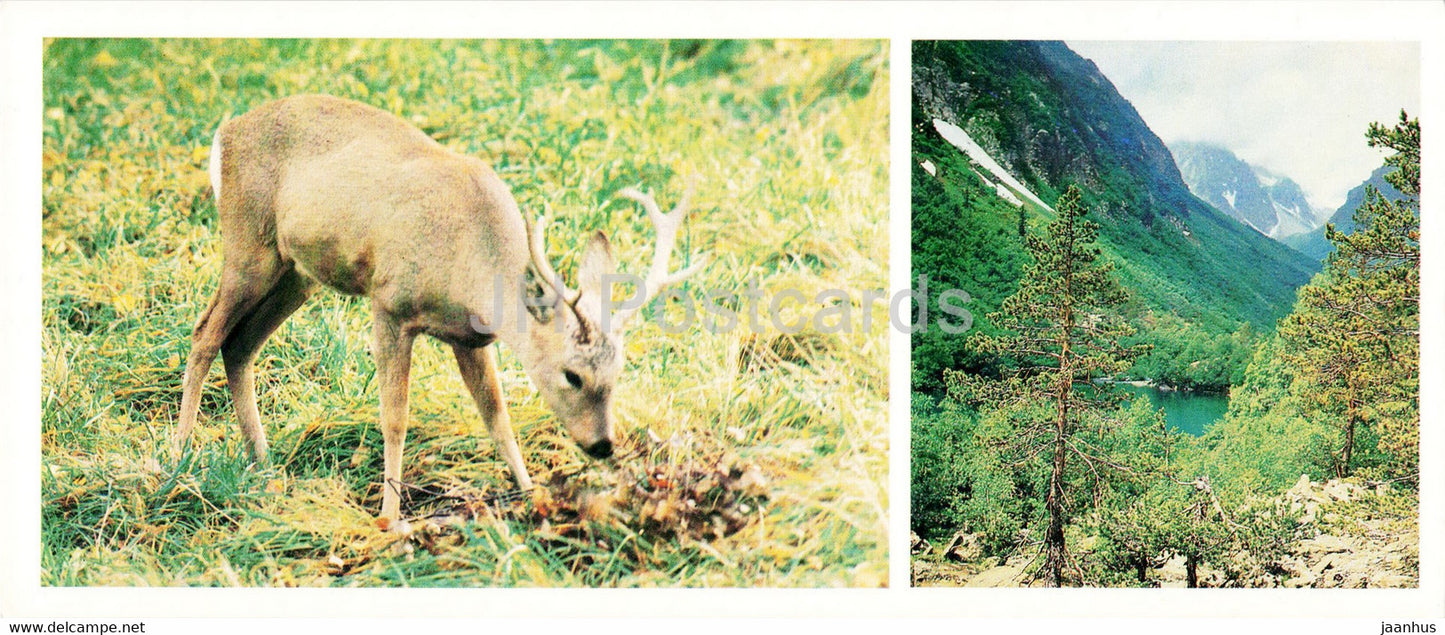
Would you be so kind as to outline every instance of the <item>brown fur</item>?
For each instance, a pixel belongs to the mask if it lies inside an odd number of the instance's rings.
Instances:
[[[182,404],[174,439],[178,449],[195,425],[203,379],[218,352],[222,355],[240,426],[257,461],[265,461],[267,448],[255,402],[252,360],[266,338],[320,286],[370,298],[374,316],[372,350],[376,360],[385,448],[382,516],[397,519],[412,340],[423,333],[452,344],[462,377],[520,487],[532,486],[512,431],[498,376],[494,338],[512,347],[545,400],[579,444],[591,450],[612,444],[611,394],[622,365],[620,334],[597,325],[602,306],[594,287],[600,276],[615,269],[606,236],[598,232],[587,244],[581,271],[583,293],[525,283],[529,272],[536,278],[538,261],[530,258],[528,231],[509,189],[485,162],[452,153],[397,116],[366,105],[327,96],[298,96],[271,102],[224,124],[218,132],[219,189],[217,201],[224,258],[220,287],[195,328],[183,386]],[[532,296],[548,293],[546,310],[527,311],[515,304],[529,289]],[[469,320],[494,327],[495,334],[478,333]],[[568,385],[566,370],[581,380],[581,388]]]

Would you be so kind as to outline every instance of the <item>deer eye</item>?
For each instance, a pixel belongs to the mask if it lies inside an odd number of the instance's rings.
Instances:
[[[575,389],[580,389],[582,386],[582,379],[578,374],[570,370],[564,370],[564,378],[571,387]]]

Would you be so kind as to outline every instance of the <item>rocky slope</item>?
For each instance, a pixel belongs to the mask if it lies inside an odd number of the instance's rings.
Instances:
[[[1228,556],[1251,574],[1232,580],[1223,572],[1204,565],[1199,570],[1200,587],[1411,588],[1419,584],[1418,496],[1383,483],[1369,486],[1352,479],[1315,482],[1303,474],[1297,484],[1275,500],[1300,517],[1295,537],[1278,558],[1266,563],[1249,562],[1250,556],[1238,552]],[[946,545],[934,545],[912,536],[914,586],[1009,587],[1040,583],[1030,580],[1031,553],[1015,553],[1000,561],[998,557],[985,558],[976,536],[963,532]],[[1184,559],[1175,556],[1149,572],[1147,586],[1185,587]],[[1089,553],[1087,544],[1078,546],[1080,554]]]
[[[1301,523],[1311,535],[1297,543],[1278,564],[1287,577],[1279,581],[1281,586],[1326,588],[1413,587],[1418,585],[1419,536],[1417,516],[1418,500],[1380,484],[1371,490],[1351,481],[1334,480],[1316,484],[1303,475],[1300,481],[1283,497],[1293,508],[1303,512]]]

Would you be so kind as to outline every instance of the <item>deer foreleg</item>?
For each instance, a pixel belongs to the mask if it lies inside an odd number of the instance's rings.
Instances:
[[[381,517],[393,520],[400,518],[401,465],[407,424],[410,360],[414,334],[407,331],[388,315],[377,311],[374,322],[372,349],[376,365],[381,407],[380,420],[384,443],[383,497]]]
[[[497,370],[497,357],[495,345],[479,348],[453,347],[462,377],[477,404],[482,417],[503,458],[509,467],[519,488],[526,490],[533,486],[514,435]]]

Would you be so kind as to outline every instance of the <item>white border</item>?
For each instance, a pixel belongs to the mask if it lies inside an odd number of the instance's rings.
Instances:
[[[910,455],[911,352],[910,335],[889,326],[889,450],[889,555],[890,588],[906,588],[910,582],[909,549]],[[891,86],[890,113],[891,168],[890,173],[889,282],[890,290],[913,288],[909,281],[911,274],[911,149],[908,142],[910,137],[911,63],[911,45],[907,40],[896,39],[891,42],[890,69]]]
[[[353,4],[327,3],[36,3],[0,2],[0,201],[0,292],[15,301],[0,304],[0,401],[12,415],[0,428],[0,544],[0,616],[413,616],[498,617],[697,616],[912,616],[916,617],[1051,616],[1332,616],[1426,618],[1445,616],[1445,562],[1442,557],[1441,459],[1445,458],[1444,403],[1432,390],[1422,390],[1421,588],[1412,590],[1338,590],[910,589],[907,563],[909,354],[906,335],[890,336],[890,588],[881,590],[634,590],[428,589],[424,590],[39,588],[39,509],[40,205],[41,38],[45,36],[182,37],[779,37],[880,38],[892,39],[890,284],[907,285],[909,232],[908,193],[909,42],[914,39],[1400,40],[1422,42],[1422,113],[1424,121],[1424,232],[1422,387],[1440,386],[1442,309],[1440,210],[1445,117],[1439,80],[1445,77],[1445,6],[1437,2],[1347,3],[1072,2],[998,3],[635,3]]]

